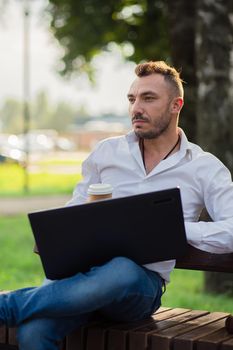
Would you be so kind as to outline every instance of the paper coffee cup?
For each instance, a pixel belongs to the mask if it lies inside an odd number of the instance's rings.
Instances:
[[[112,198],[112,194],[113,190],[112,186],[109,184],[97,183],[99,184],[91,184],[88,189],[87,194],[88,192],[88,202],[100,200]]]

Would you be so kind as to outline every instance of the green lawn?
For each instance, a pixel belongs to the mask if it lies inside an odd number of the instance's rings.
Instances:
[[[43,273],[40,262],[39,257],[31,251],[34,244],[31,231],[28,220],[26,216],[17,216],[15,217],[0,217],[0,289],[14,289],[29,286],[39,285],[43,279]],[[202,290],[203,280],[203,273],[195,271],[176,270],[172,273],[171,282],[167,287],[167,291],[163,298],[163,306],[192,308],[213,311],[218,311],[233,312],[233,305],[232,298],[225,296],[205,295]]]
[[[77,174],[69,173],[52,173],[43,169],[42,171],[34,173],[30,173],[28,177],[29,181],[29,190],[28,195],[40,195],[59,194],[72,193],[73,189],[76,184],[81,179],[81,175],[77,170]],[[24,172],[23,168],[16,164],[0,164],[0,196],[20,196],[24,194]]]
[[[14,217],[0,217],[0,289],[13,289],[33,285],[37,285],[41,283],[43,277],[43,273],[39,258],[33,251],[34,242],[28,220],[26,216],[18,216]]]

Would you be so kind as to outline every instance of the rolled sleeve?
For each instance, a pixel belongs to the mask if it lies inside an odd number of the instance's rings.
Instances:
[[[233,223],[233,218],[229,219],[224,221],[214,222],[202,222],[204,221],[196,222],[186,222],[185,225],[186,233],[188,242],[193,246],[199,249],[214,253],[220,254],[225,253],[233,253],[233,229],[232,231]]]

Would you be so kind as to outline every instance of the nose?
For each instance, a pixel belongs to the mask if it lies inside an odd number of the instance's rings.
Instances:
[[[133,117],[137,115],[142,115],[143,113],[143,107],[141,103],[137,98],[132,105],[131,103],[129,107],[129,108],[131,116]]]

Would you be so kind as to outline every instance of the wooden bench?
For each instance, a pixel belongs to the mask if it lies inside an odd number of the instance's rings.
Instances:
[[[132,323],[115,323],[100,321],[90,324],[77,330],[68,336],[61,345],[61,350],[233,350],[233,318],[228,313],[220,312],[209,312],[205,310],[195,310],[180,308],[167,308],[161,307],[158,311],[149,318],[145,320]],[[186,257],[176,262],[176,268],[183,269],[222,272],[229,272],[233,273],[233,254],[212,254],[190,247]],[[17,331],[13,328],[8,330],[6,327],[0,327],[0,349],[11,350],[18,349],[15,335]]]

